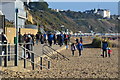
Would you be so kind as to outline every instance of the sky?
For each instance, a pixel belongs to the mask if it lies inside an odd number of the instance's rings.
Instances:
[[[117,14],[118,14],[118,2],[48,2],[49,6],[49,8],[55,9],[68,10],[69,9],[73,11],[82,11],[82,12],[86,10],[90,10],[95,8],[98,9],[98,8],[103,9],[109,9],[112,15]]]
[[[103,9],[109,9],[111,13],[111,15],[117,14],[116,15],[118,14],[118,3],[120,0],[43,0],[47,2],[48,2],[49,6],[49,8],[55,9],[68,10],[69,9],[75,11],[82,11],[82,12],[86,10],[90,10],[95,8],[98,9],[98,8]],[[32,0],[35,1],[39,1],[37,0]]]

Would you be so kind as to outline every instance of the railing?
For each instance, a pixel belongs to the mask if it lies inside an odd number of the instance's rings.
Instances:
[[[22,57],[20,58],[24,59],[24,68],[26,68],[26,61],[31,62],[32,68],[33,71],[35,69],[35,65],[40,67],[41,71],[43,69],[41,68],[50,69],[50,62],[51,64],[50,60],[46,59],[44,59],[44,58],[33,51],[25,48],[26,47],[20,46],[20,49],[21,47],[24,51],[24,57],[20,56],[18,57]],[[26,58],[26,54],[27,52],[31,53],[31,60]],[[47,66],[43,66],[43,60],[47,61],[48,62],[48,66],[46,67]],[[37,61],[41,61],[39,63]],[[39,60],[38,59],[39,57]],[[35,61],[35,59],[36,59],[36,60]]]
[[[58,60],[59,58],[62,59],[69,60],[69,58],[68,58],[56,50],[46,44],[44,45],[43,45],[42,49],[42,53],[49,57],[49,58],[53,59],[57,58]],[[55,58],[52,57],[53,55],[54,57]]]
[[[19,52],[18,50],[19,54],[18,57],[20,62],[21,61],[22,63],[22,59],[24,63],[23,64],[25,69],[27,65],[26,61],[27,62],[30,62],[32,64],[29,66],[32,66],[32,70],[36,69],[35,68],[35,65],[40,67],[41,71],[44,67],[46,69],[50,69],[51,62],[49,61],[51,60],[45,59],[41,56],[40,55],[35,53],[33,50],[33,45],[29,43],[20,43],[19,46]],[[8,66],[8,61],[9,61],[13,62],[15,59],[15,54],[16,56],[15,51],[15,44],[0,44],[0,66],[2,66],[3,61],[4,63],[4,67],[8,67],[9,65]],[[28,51],[31,55],[31,57],[29,60],[26,55],[27,53]],[[25,48],[26,47],[23,47],[27,45],[31,45],[31,49],[30,50]],[[47,67],[43,65],[45,64],[42,62],[47,61],[47,65],[49,65]],[[40,63],[37,62],[38,60],[39,62]],[[4,51],[4,55],[3,53]],[[39,61],[38,59],[39,57]]]
[[[7,67],[8,65],[8,61],[11,61],[14,57],[15,55],[14,50],[15,52],[14,46],[15,48],[15,44],[0,44],[0,66],[2,66],[2,62],[4,61],[4,67]]]

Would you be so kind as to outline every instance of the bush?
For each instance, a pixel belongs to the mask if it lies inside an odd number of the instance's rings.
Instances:
[[[96,48],[100,48],[101,46],[101,40],[96,38],[94,38],[92,42],[92,46]]]
[[[92,46],[96,48],[101,48],[102,47],[101,44],[103,40],[100,38],[94,38],[92,42]],[[106,39],[108,43],[108,47],[113,47],[113,44],[108,41],[110,40]]]

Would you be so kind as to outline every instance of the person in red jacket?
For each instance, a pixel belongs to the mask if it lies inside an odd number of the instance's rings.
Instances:
[[[108,55],[110,58],[110,54],[112,53],[112,51],[109,47],[108,50]]]

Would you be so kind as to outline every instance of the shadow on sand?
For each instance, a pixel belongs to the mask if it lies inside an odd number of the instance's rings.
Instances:
[[[83,47],[86,48],[98,48],[100,47],[95,47],[91,44],[84,44]]]

